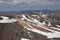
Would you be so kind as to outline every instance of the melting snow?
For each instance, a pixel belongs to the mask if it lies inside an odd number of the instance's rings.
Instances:
[[[20,40],[31,40],[29,39],[23,38]]]
[[[9,19],[9,17],[0,16],[0,17],[4,19],[0,20],[0,23],[10,23],[18,21],[17,20],[13,18],[11,19]]]

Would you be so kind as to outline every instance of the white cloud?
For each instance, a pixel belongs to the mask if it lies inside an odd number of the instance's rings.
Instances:
[[[21,4],[21,5],[25,4],[28,5],[26,4],[31,5],[39,5],[46,6],[51,5],[55,5],[59,4],[60,6],[60,1],[58,0],[0,0],[0,4],[4,3],[7,4],[15,4],[13,5],[17,4]]]

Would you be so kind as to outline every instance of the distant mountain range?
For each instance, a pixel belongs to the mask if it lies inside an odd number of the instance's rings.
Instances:
[[[0,14],[20,14],[24,13],[23,14],[27,13],[31,14],[29,13],[33,14],[31,13],[37,13],[41,12],[46,13],[52,13],[60,11],[60,10],[50,10],[44,9],[46,10],[30,10],[18,11],[7,11],[9,12],[0,11]]]

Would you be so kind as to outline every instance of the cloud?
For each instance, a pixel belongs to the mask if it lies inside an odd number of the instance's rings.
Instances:
[[[45,6],[49,6],[50,5],[51,6],[60,5],[60,0],[0,0],[0,4],[4,4],[2,3],[6,4],[17,5],[15,4],[26,5],[38,5]]]
[[[60,0],[0,0],[0,11],[7,11],[20,10],[30,10],[30,9],[34,10],[35,8],[35,10],[44,9],[53,9],[51,10],[56,9],[60,9]]]

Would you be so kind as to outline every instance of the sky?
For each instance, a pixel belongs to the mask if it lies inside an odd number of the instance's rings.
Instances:
[[[0,11],[16,11],[29,10],[41,10],[45,9],[54,10],[60,9],[60,0],[0,0]]]

